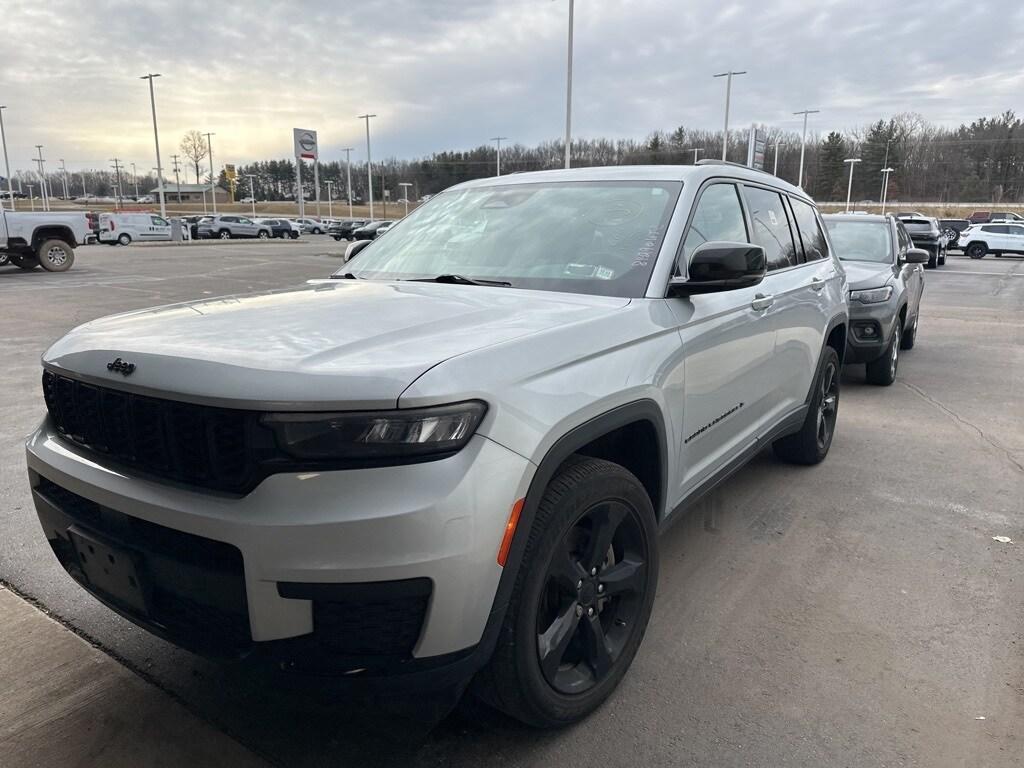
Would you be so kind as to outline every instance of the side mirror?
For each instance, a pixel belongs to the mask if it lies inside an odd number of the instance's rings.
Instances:
[[[698,294],[725,291],[755,286],[763,280],[766,273],[766,257],[763,247],[748,243],[720,241],[705,242],[694,250],[688,268],[688,278],[674,278],[669,281],[667,297],[682,297]]]
[[[360,240],[350,243],[347,247],[344,256],[344,262],[348,262],[353,258],[367,246],[371,244],[372,240]]]
[[[905,262],[911,264],[917,264],[926,263],[931,259],[930,255],[926,250],[918,248],[909,248],[905,258]]]

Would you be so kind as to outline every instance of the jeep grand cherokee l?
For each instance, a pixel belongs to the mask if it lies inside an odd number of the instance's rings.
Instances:
[[[57,558],[77,582],[122,616],[187,648],[218,657],[268,656],[287,667],[368,680],[470,680],[483,698],[525,722],[550,727],[582,719],[614,690],[638,650],[650,615],[658,576],[658,531],[769,443],[784,460],[813,465],[826,457],[834,433],[848,316],[846,278],[813,204],[801,190],[764,173],[707,161],[698,166],[617,167],[530,173],[464,183],[436,196],[328,278],[297,288],[174,305],[95,320],[70,332],[43,355],[43,387],[48,414],[26,445],[36,511]]]

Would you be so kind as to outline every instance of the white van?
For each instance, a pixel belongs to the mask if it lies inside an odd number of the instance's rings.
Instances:
[[[149,213],[101,213],[99,219],[99,241],[105,243],[127,245],[134,241],[144,242],[151,241],[171,241],[171,226],[169,221],[157,215]]]

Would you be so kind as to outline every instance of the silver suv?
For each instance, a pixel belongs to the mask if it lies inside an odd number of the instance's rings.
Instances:
[[[578,720],[598,706],[618,684],[638,650],[651,612],[658,572],[658,532],[769,443],[783,460],[814,465],[826,456],[834,433],[848,320],[846,279],[814,205],[802,191],[767,174],[716,162],[696,166],[616,167],[522,174],[461,184],[435,197],[363,249],[338,275],[291,290],[181,304],[94,321],[67,334],[43,355],[43,385],[48,414],[26,445],[36,510],[57,557],[73,578],[116,612],[183,647],[219,657],[266,656],[286,666],[371,680],[470,680],[481,697],[527,723],[553,727]]]
[[[250,238],[269,239],[273,232],[269,225],[258,223],[247,217],[236,215],[217,215],[201,219],[198,224],[197,230],[199,238],[217,238],[221,239],[242,238]]]

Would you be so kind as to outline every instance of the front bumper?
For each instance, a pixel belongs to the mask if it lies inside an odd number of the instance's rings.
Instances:
[[[885,302],[866,305],[856,301],[850,301],[850,331],[847,338],[846,354],[844,358],[844,363],[865,363],[870,362],[882,356],[892,335],[894,325],[898,320],[897,307],[893,297]]]
[[[419,670],[433,659],[443,661],[469,653],[480,642],[489,620],[501,571],[495,559],[511,505],[525,494],[534,467],[525,458],[479,435],[458,454],[440,461],[396,467],[270,476],[245,497],[227,496],[131,476],[102,463],[59,438],[47,418],[27,442],[27,459],[37,513],[58,560],[79,583],[120,614],[182,647],[213,657],[269,657],[288,666],[369,676]],[[90,578],[78,550],[83,540],[130,558],[143,595],[141,604],[105,587],[102,576]]]

